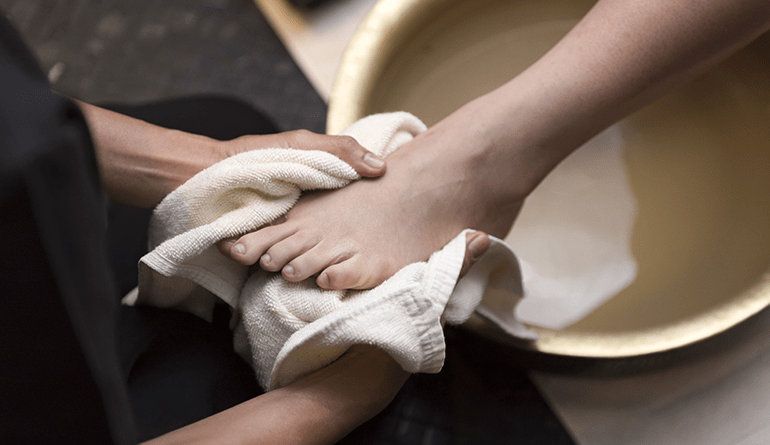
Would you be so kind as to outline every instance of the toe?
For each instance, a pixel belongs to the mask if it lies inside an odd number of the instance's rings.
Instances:
[[[319,244],[315,246],[306,252],[296,257],[283,267],[282,274],[287,281],[300,281],[318,273],[330,266],[340,262],[347,258],[345,254],[334,249],[330,249]]]
[[[317,279],[317,284],[324,289],[336,290],[347,289],[369,289],[375,287],[380,284],[391,274],[386,273],[379,275],[373,275],[365,271],[376,270],[383,271],[383,269],[376,266],[373,262],[363,261],[361,254],[354,257],[330,266],[323,270]]]
[[[221,254],[227,257],[231,257],[230,252],[232,247],[238,240],[238,238],[227,238],[216,243],[217,248]]]
[[[294,231],[291,227],[284,225],[279,225],[275,226],[269,226],[247,234],[236,240],[226,240],[219,243],[217,248],[226,248],[229,256],[234,260],[245,265],[251,265],[257,262],[267,249],[276,243],[279,242],[292,235]]]
[[[318,238],[302,234],[294,234],[270,246],[267,250],[261,257],[259,261],[260,267],[267,271],[276,272],[285,267],[288,263],[311,249],[318,244]],[[295,271],[290,269],[286,274],[293,276]]]
[[[462,267],[460,273],[460,277],[464,276],[469,270],[486,252],[491,244],[491,241],[489,237],[486,233],[479,231],[466,233],[466,251]]]

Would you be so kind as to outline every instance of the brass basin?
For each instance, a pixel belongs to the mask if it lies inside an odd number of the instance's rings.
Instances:
[[[766,35],[696,80],[620,122],[628,139],[624,157],[638,209],[631,247],[639,267],[634,283],[574,325],[559,330],[534,327],[541,338],[530,343],[507,339],[478,320],[470,320],[468,329],[513,345],[517,350],[549,357],[598,361],[634,359],[628,363],[643,363],[640,358],[680,351],[727,331],[767,307],[770,300],[770,112],[770,39]],[[346,51],[331,97],[327,125],[328,133],[335,133],[366,114],[406,109],[431,125],[467,101],[495,88],[519,73],[557,42],[594,4],[588,0],[381,0],[363,23]]]

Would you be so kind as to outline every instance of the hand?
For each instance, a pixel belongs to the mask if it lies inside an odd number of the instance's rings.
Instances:
[[[382,157],[370,152],[362,146],[353,138],[349,136],[337,136],[317,134],[306,130],[296,130],[281,133],[266,135],[249,135],[223,142],[217,146],[219,160],[247,151],[264,148],[290,148],[302,150],[315,150],[324,151],[336,156],[351,166],[360,175],[364,177],[373,177],[380,176],[385,173],[386,167],[385,161]]]
[[[352,138],[345,136],[329,136],[316,134],[302,130],[269,135],[252,135],[240,137],[229,141],[219,141],[207,137],[161,127],[124,115],[76,100],[87,120],[91,133],[105,191],[113,202],[140,207],[153,208],[167,195],[200,171],[230,156],[250,150],[266,148],[289,148],[326,151],[349,163],[361,176],[370,177],[382,175],[385,171],[385,161],[366,150]]]

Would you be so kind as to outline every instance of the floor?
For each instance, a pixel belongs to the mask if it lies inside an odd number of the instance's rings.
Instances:
[[[226,94],[244,99],[272,116],[281,130],[304,128],[323,133],[326,114],[325,104],[309,84],[251,0],[10,0],[0,0],[0,9],[21,32],[38,57],[56,90],[91,103],[137,103],[190,94]],[[494,347],[455,329],[447,332],[448,353],[445,369],[437,375],[414,375],[390,407],[373,421],[366,424],[345,439],[344,444],[391,444],[571,444],[572,440],[540,396],[526,373],[498,358]]]

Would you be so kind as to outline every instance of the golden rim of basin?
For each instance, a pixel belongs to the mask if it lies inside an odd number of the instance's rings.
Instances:
[[[471,319],[466,328],[526,350],[558,356],[595,359],[629,358],[678,350],[727,331],[770,305],[770,93],[770,39],[764,36],[680,90],[662,98],[620,123],[628,142],[625,158],[633,191],[639,203],[639,212],[631,244],[639,265],[638,277],[629,287],[581,321],[561,330],[533,326],[540,339],[529,343],[506,338],[477,319]],[[367,17],[348,46],[331,95],[326,131],[334,135],[359,118],[377,112],[403,110],[413,112],[429,126],[467,101],[490,90],[527,67],[554,44],[592,5],[591,0],[481,0],[381,0]]]

